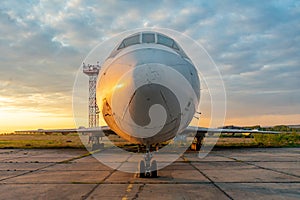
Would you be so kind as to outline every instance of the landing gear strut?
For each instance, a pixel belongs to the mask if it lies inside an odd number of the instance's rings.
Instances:
[[[151,160],[153,156],[151,152],[150,151],[150,145],[147,145],[146,148],[146,154],[144,156],[144,160],[141,160],[139,164],[139,177],[142,178],[149,177],[156,178],[157,176],[157,164],[156,160]]]
[[[92,133],[92,134],[89,135],[89,144],[90,142],[92,143],[91,148],[92,151],[100,149],[103,149],[104,147],[104,143],[100,143],[100,136]],[[101,139],[102,141],[102,136]]]
[[[194,139],[193,143],[191,144],[190,149],[196,151],[200,151],[203,141],[203,140],[205,136],[205,134],[197,134]]]

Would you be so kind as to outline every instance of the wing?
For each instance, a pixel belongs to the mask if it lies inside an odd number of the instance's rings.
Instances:
[[[87,134],[91,133],[92,134],[96,134],[97,136],[101,136],[116,135],[116,133],[109,128],[111,127],[105,126],[102,126],[98,127],[87,128],[69,129],[43,129],[31,130],[19,131],[15,131],[15,133],[43,133],[47,134],[60,133],[64,135],[66,135],[72,133],[78,133]]]
[[[207,133],[209,134],[222,133],[233,133],[231,134],[240,133],[247,133],[251,134],[255,133],[268,134],[278,134],[282,132],[274,131],[264,131],[256,130],[238,129],[225,129],[213,128],[197,127],[193,126],[189,126],[179,135],[189,135],[189,134],[197,132],[196,136],[202,136]]]
[[[185,137],[187,136],[191,136],[195,138],[192,144],[191,145],[191,149],[197,151],[199,151],[201,147],[203,138],[204,138],[206,134],[211,135],[215,134],[216,133],[220,133],[218,134],[225,133],[227,134],[232,133],[232,134],[239,133],[246,133],[251,134],[255,133],[270,134],[277,134],[281,132],[271,131],[262,131],[256,130],[236,129],[228,129],[210,128],[198,127],[192,126],[190,126],[185,129],[185,130],[178,134]]]
[[[114,131],[113,132],[109,126],[101,126],[99,127],[86,128],[70,129],[41,129],[33,130],[17,131],[14,132],[18,133],[43,133],[47,134],[60,133],[64,135],[72,133],[80,133],[85,134],[89,133],[96,134],[99,136],[117,135]],[[226,129],[210,128],[200,127],[190,126],[185,129],[185,130],[178,134],[181,135],[191,135],[196,132],[197,132],[197,136],[201,136],[207,133],[209,134],[220,133],[233,133],[231,134],[238,133],[250,133],[250,134],[254,133],[273,134],[278,134],[282,132],[272,131],[248,130],[244,129]]]

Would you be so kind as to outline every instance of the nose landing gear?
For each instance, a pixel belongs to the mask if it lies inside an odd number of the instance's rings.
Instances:
[[[155,178],[158,176],[157,173],[157,164],[156,160],[151,160],[153,156],[151,152],[150,151],[150,145],[147,145],[146,148],[146,154],[144,156],[144,160],[141,160],[139,164],[139,176],[140,178],[144,178],[148,177]]]

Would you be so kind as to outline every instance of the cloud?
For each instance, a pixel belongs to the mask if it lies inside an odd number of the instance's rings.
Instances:
[[[170,1],[146,1],[142,3],[138,1],[107,1],[103,2],[74,0],[66,1],[39,1],[3,1],[0,6],[0,97],[12,98],[16,97],[15,107],[26,106],[31,107],[47,99],[51,102],[48,107],[61,108],[60,104],[68,104],[71,96],[75,74],[83,59],[95,45],[115,34],[129,29],[154,26],[173,29],[187,34],[202,44],[208,51],[218,66],[223,77],[228,94],[228,112],[231,117],[241,116],[246,113],[251,115],[272,113],[289,114],[299,114],[300,110],[299,94],[300,56],[300,28],[299,24],[300,14],[300,6],[298,1]],[[13,103],[5,101],[1,106],[7,106]],[[23,98],[23,106],[18,102]],[[46,109],[46,106],[41,105],[41,110]],[[68,101],[63,100],[65,96]]]

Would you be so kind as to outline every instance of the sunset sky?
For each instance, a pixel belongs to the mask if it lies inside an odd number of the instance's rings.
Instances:
[[[0,133],[16,130],[44,128],[74,128],[72,109],[72,90],[76,74],[83,60],[91,49],[101,42],[116,34],[130,29],[146,27],[156,27],[169,28],[186,34],[201,44],[208,52],[220,70],[225,85],[227,96],[227,111],[226,124],[245,125],[253,125],[260,124],[264,126],[280,124],[300,124],[300,2],[287,0],[277,1],[157,1],[86,1],[77,0],[63,1],[20,1],[2,0],[0,6]],[[205,122],[205,113],[202,114]]]

